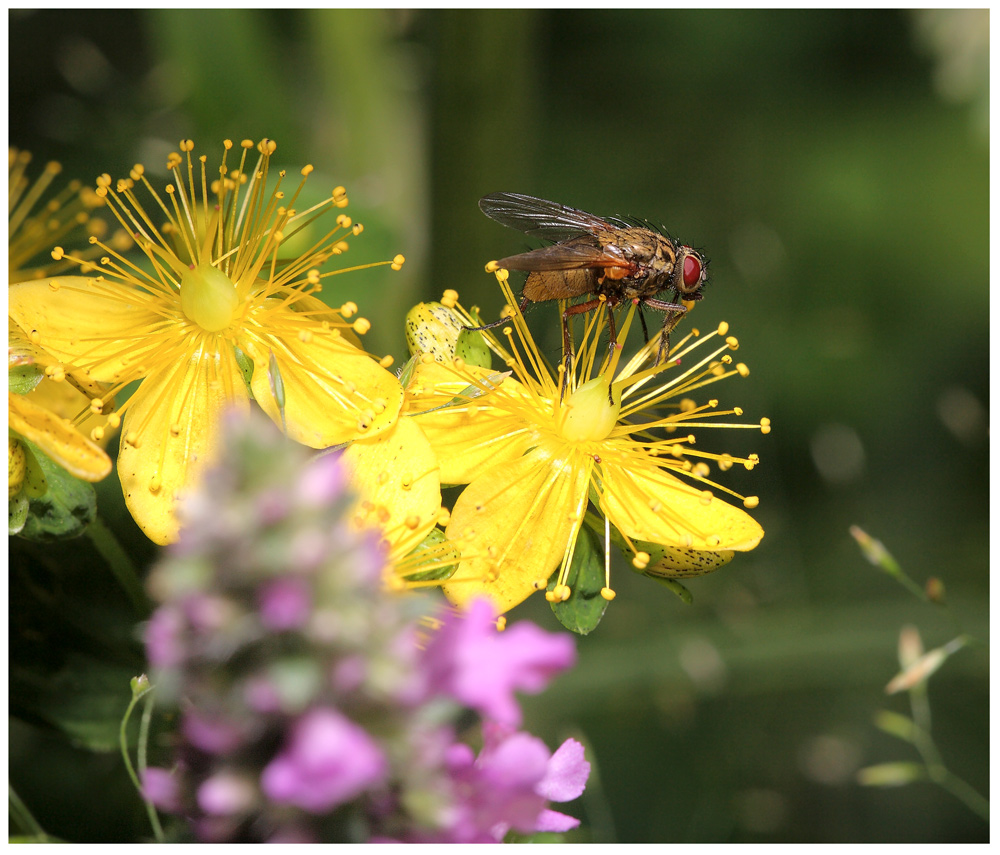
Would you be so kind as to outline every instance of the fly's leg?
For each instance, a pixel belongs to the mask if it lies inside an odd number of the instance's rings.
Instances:
[[[638,312],[641,326],[644,338],[644,344],[649,342],[649,334],[643,311],[642,312],[643,301],[639,301],[638,306]]]
[[[641,301],[652,308],[666,313],[661,330],[656,365],[663,363],[669,353],[669,346],[670,334],[688,309],[683,305],[678,303],[672,303],[651,298],[645,298]]]
[[[481,326],[469,327],[462,327],[466,330],[473,331],[480,331],[494,328],[509,322],[513,317],[509,315]],[[523,314],[530,301],[528,297],[522,297],[519,307],[519,311]]]

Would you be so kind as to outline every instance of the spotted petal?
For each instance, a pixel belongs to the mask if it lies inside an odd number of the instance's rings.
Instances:
[[[216,457],[220,440],[219,420],[224,410],[231,407],[247,413],[249,405],[246,389],[233,359],[217,360],[217,354],[209,351],[145,379],[130,401],[123,424],[118,470],[127,506],[141,529],[156,543],[162,544],[176,540],[178,528],[175,512],[177,499],[195,484],[201,472]]]
[[[548,578],[562,560],[568,543],[573,542],[583,516],[580,500],[586,498],[591,459],[583,455],[557,456],[539,446],[515,461],[495,466],[484,472],[467,487],[456,502],[446,532],[447,537],[461,545],[465,559],[444,587],[445,593],[454,604],[463,605],[478,595],[489,595],[501,613],[511,609],[533,593],[544,588]]]
[[[686,549],[718,551],[725,550],[743,551],[753,549],[765,534],[759,524],[743,510],[693,487],[661,469],[641,470],[614,465],[605,458],[601,471],[603,488],[600,505],[614,526],[630,538]]]
[[[353,515],[360,525],[378,528],[388,542],[392,557],[404,556],[421,543],[436,523],[441,504],[437,460],[428,442],[412,419],[402,417],[389,429],[372,438],[354,441],[342,454],[350,472],[350,483],[361,496]]]

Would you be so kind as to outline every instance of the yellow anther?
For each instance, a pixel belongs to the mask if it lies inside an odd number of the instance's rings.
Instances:
[[[749,369],[747,365],[743,363],[739,363],[735,366],[737,371],[741,377],[747,377],[750,373]]]
[[[616,596],[614,591],[609,587],[606,586],[601,588],[601,596],[607,601],[612,601]]]
[[[298,335],[299,341],[303,343],[310,343],[313,337],[311,331],[307,330],[301,330]]]
[[[132,431],[125,435],[124,442],[134,448],[138,448],[140,445],[140,441],[138,436],[136,432]]]
[[[371,326],[370,322],[364,318],[358,318],[352,325],[352,327],[357,334],[362,335],[366,334],[370,330]]]
[[[106,422],[107,426],[112,429],[116,429],[120,426],[121,422],[121,416],[117,413],[111,413],[108,417]]]
[[[762,434],[768,434],[771,429],[771,423],[769,418],[762,418],[760,421],[760,425]]]
[[[446,289],[442,295],[440,303],[448,308],[455,308],[459,298],[458,292],[452,289]]]
[[[729,324],[725,321],[721,321],[717,328],[718,335],[723,336],[727,335],[729,328]]]
[[[399,271],[405,262],[405,258],[402,254],[398,254],[394,257],[390,266],[392,270]]]
[[[392,366],[394,362],[394,357],[390,354],[384,355],[379,362],[380,366],[384,368],[388,368]]]
[[[159,475],[154,475],[150,480],[148,485],[149,493],[155,494],[159,492],[162,486],[162,482]]]
[[[353,316],[358,310],[357,304],[352,301],[347,301],[340,308],[340,313],[346,318]]]
[[[759,497],[755,496],[748,496],[743,500],[743,504],[745,508],[749,509],[753,509],[759,506]]]
[[[713,495],[710,491],[706,490],[701,493],[699,502],[704,505],[709,505],[713,501]]]
[[[648,566],[650,559],[650,554],[640,551],[635,553],[632,560],[632,564],[636,569],[643,570]]]
[[[726,338],[726,343],[730,349],[734,350],[738,349],[739,345],[738,339],[734,336],[730,336]]]
[[[499,270],[499,266],[496,260],[492,260],[486,264],[485,268],[486,272],[494,273]]]

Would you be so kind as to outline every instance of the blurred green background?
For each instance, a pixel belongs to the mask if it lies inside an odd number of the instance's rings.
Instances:
[[[222,138],[273,137],[282,164],[315,164],[315,184],[348,186],[352,216],[367,228],[348,254],[357,263],[407,255],[402,273],[383,268],[343,277],[339,284],[376,324],[366,340],[373,352],[405,358],[401,320],[410,305],[452,287],[493,317],[503,303],[484,262],[528,247],[527,239],[481,216],[476,200],[498,189],[529,193],[604,215],[632,215],[661,224],[711,257],[711,280],[690,322],[707,328],[728,319],[753,374],[718,391],[724,402],[773,420],[772,434],[713,434],[700,440],[716,451],[759,452],[762,463],[753,473],[731,471],[726,484],[761,498],[762,545],[718,573],[691,581],[692,607],[621,564],[613,579],[618,595],[597,632],[579,640],[580,664],[539,699],[527,701],[527,725],[552,744],[570,733],[586,740],[598,774],[574,811],[585,818],[580,840],[638,842],[819,841],[986,841],[989,826],[953,797],[928,783],[875,791],[855,784],[858,767],[917,756],[909,746],[878,731],[871,720],[880,708],[908,712],[905,696],[885,697],[901,626],[914,623],[932,648],[967,630],[981,643],[958,653],[929,683],[935,738],[949,768],[988,796],[988,11],[44,11],[9,11],[10,144],[63,163],[67,177],[123,176],[137,160],[155,175],[183,137],[214,157]],[[125,840],[149,833],[115,755],[82,752],[37,722],[11,721],[11,781],[47,830],[70,839]],[[847,530],[854,523],[881,539],[917,581],[938,575],[947,587],[951,615],[914,599],[863,559]],[[45,561],[59,590],[114,595],[114,585],[86,571],[86,545]],[[125,515],[117,485],[103,484],[103,513],[141,560],[153,556]],[[551,353],[559,352],[555,307],[542,303],[528,317]],[[513,613],[557,628],[540,599]],[[10,591],[14,614],[22,609],[23,585]],[[142,661],[119,650],[123,674]],[[12,664],[23,626],[12,625]]]

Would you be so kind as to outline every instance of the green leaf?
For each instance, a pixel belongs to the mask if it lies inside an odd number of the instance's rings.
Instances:
[[[581,526],[577,539],[574,554],[567,581],[571,591],[570,597],[564,601],[550,603],[553,612],[562,625],[573,632],[583,635],[590,633],[598,625],[609,603],[601,594],[605,581],[604,555],[600,539],[586,526]],[[558,573],[554,573],[549,582],[548,591],[554,588]]]
[[[48,458],[36,445],[22,438],[21,440],[30,452],[45,478],[47,489],[43,496],[29,499],[28,515],[19,536],[36,541],[52,541],[79,536],[96,516],[96,498],[93,486],[74,477]]]
[[[907,742],[912,743],[917,732],[916,726],[910,718],[894,712],[882,710],[875,715],[875,724],[879,729],[888,734]]]
[[[11,393],[23,395],[33,390],[41,381],[44,377],[44,370],[38,365],[33,363],[15,366],[9,370],[8,388]]]
[[[89,541],[37,543],[17,538],[11,542],[9,589],[10,593],[9,672],[10,713],[23,721],[62,733],[73,745],[93,751],[108,752],[117,750],[120,720],[131,696],[130,679],[146,670],[146,662],[136,638],[136,623],[141,617]]]
[[[928,777],[925,768],[917,763],[899,762],[890,762],[860,769],[857,774],[857,781],[863,786],[891,787],[900,786],[914,782],[924,780]]]

